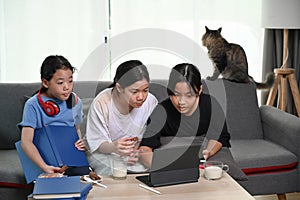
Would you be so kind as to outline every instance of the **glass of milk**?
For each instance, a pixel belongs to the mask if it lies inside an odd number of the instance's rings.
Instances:
[[[112,171],[112,175],[113,179],[122,180],[122,179],[126,179],[127,175],[127,163],[128,157],[124,156],[115,155],[113,156]]]
[[[209,180],[217,180],[223,177],[223,171],[227,171],[226,172],[229,170],[229,166],[223,163],[224,162],[214,161],[206,161],[204,164],[204,177]]]

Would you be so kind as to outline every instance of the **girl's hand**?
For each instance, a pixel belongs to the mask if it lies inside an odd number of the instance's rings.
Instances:
[[[135,145],[133,144],[136,143],[129,138],[130,137],[124,137],[126,138],[121,138],[113,142],[114,146],[114,152],[120,155],[121,156],[129,156],[134,150]]]
[[[215,140],[209,140],[208,143],[207,148],[203,150],[202,154],[203,154],[204,159],[206,160],[216,154],[222,147],[222,143],[219,142]]]
[[[210,156],[210,152],[206,149],[204,149],[202,153],[204,159],[207,160]]]
[[[85,151],[86,149],[85,143],[84,143],[83,139],[80,139],[75,142],[75,146],[78,150]]]
[[[60,167],[56,167],[48,165],[44,167],[43,170],[44,172],[48,174],[57,173],[61,168]]]
[[[141,151],[137,150],[133,150],[133,152],[129,155],[128,160],[128,164],[131,165],[135,164],[139,159],[139,152]]]

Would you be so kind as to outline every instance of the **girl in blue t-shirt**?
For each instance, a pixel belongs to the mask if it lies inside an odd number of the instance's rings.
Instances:
[[[38,93],[34,95],[25,103],[22,121],[18,125],[21,130],[21,135],[22,147],[24,151],[32,161],[46,173],[56,173],[62,169],[59,167],[51,166],[46,163],[41,156],[33,141],[35,129],[41,128],[47,125],[75,126],[80,139],[81,137],[81,133],[78,125],[82,122],[82,103],[75,93],[72,93],[73,87],[73,75],[75,68],[71,65],[67,59],[62,56],[52,55],[46,58],[43,62],[40,70],[41,78],[41,87]],[[77,140],[74,144],[78,150],[86,150],[85,145],[82,139]]]

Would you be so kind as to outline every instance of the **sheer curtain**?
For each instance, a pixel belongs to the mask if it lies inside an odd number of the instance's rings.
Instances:
[[[92,0],[85,1],[77,0],[24,0],[20,1],[14,0],[0,0],[0,50],[1,54],[0,71],[0,82],[31,82],[40,81],[39,69],[46,56],[53,54],[63,55],[69,60],[72,65],[79,69],[86,58],[90,53],[98,45],[104,41],[106,17],[105,15],[106,1]]]
[[[28,82],[39,81],[39,68],[44,58],[51,54],[60,54],[65,56],[78,70],[77,76],[78,80],[111,80],[117,65],[125,60],[132,59],[139,59],[148,66],[152,78],[167,78],[170,68],[181,62],[192,62],[198,66],[204,78],[212,73],[212,65],[201,42],[201,37],[205,30],[205,25],[212,29],[222,28],[222,34],[229,42],[238,43],[244,48],[248,57],[249,67],[249,74],[259,81],[261,80],[262,63],[262,36],[263,30],[260,26],[261,6],[261,0],[208,0],[158,0],[154,1],[144,0],[91,0],[87,1],[73,0],[42,0],[38,1],[32,0],[20,1],[0,0],[0,43],[1,58],[0,65],[0,82]]]
[[[207,56],[207,51],[202,45],[201,38],[205,31],[205,25],[212,29],[216,29],[222,27],[222,34],[229,42],[238,43],[244,48],[248,57],[249,67],[249,72],[257,81],[261,81],[262,63],[262,39],[263,30],[260,26],[261,4],[261,0],[247,0],[243,1],[235,0],[228,0],[224,1],[216,0],[165,0],[161,1],[133,0],[120,1],[116,0],[111,0],[111,35],[112,39],[122,34],[129,34],[128,31],[147,29],[144,33],[143,38],[150,41],[144,48],[137,48],[129,50],[121,55],[115,55],[116,49],[111,48],[112,54],[112,66],[113,70],[120,63],[128,59],[140,58],[148,67],[152,78],[167,78],[169,69],[180,62],[192,62],[198,66],[204,78],[212,73],[212,65]],[[124,44],[129,45],[133,43],[138,43],[142,38],[136,38],[128,37]],[[161,29],[169,31],[158,34],[154,34],[160,30],[147,30],[150,29]],[[159,41],[158,44],[150,40]],[[164,43],[172,43],[169,45]]]

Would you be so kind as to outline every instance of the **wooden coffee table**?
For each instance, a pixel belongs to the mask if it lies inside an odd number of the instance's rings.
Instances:
[[[99,199],[103,200],[107,199],[112,200],[132,200],[137,199],[141,200],[156,199],[162,200],[160,199],[184,200],[193,199],[214,200],[218,199],[227,200],[254,200],[254,198],[226,173],[224,175],[222,179],[213,181],[206,180],[203,176],[201,170],[201,175],[199,181],[195,183],[191,183],[174,185],[170,186],[159,187],[153,188],[158,191],[162,193],[160,195],[142,188],[138,185],[142,183],[135,178],[138,175],[128,175],[127,180],[114,180],[110,177],[105,177],[102,183],[109,187],[107,189],[94,185],[93,188],[88,195],[87,200],[94,200]]]

